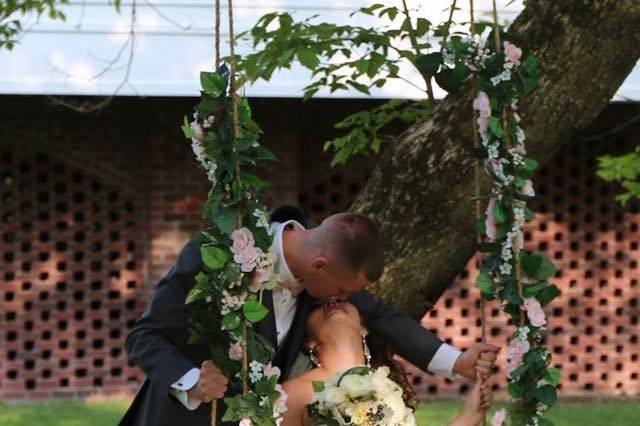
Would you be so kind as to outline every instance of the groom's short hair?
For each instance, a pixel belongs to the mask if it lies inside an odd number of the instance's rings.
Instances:
[[[339,232],[332,232],[333,246],[336,257],[351,273],[356,274],[362,272],[370,283],[377,281],[383,273],[384,265],[384,256],[382,239],[378,228],[370,218],[362,214],[350,213],[342,213],[335,219],[339,228]]]

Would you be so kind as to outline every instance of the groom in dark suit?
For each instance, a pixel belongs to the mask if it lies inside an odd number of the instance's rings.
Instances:
[[[282,371],[281,380],[288,378],[299,356],[305,334],[307,318],[314,299],[333,298],[350,301],[358,308],[368,328],[385,338],[395,352],[421,369],[451,378],[458,375],[474,379],[476,366],[488,377],[495,361],[499,347],[478,343],[463,353],[443,342],[417,322],[378,300],[363,288],[383,275],[382,243],[378,230],[371,220],[361,215],[346,213],[330,216],[320,226],[310,227],[302,210],[293,206],[280,206],[271,213],[271,229],[274,233],[274,248],[277,258],[278,288],[263,294],[263,302],[269,310],[269,315],[256,326],[257,330],[272,342],[277,351],[274,362]],[[202,268],[199,247],[191,241],[182,249],[176,264],[158,284],[153,299],[126,339],[125,347],[130,359],[145,373],[146,379],[119,425],[158,426],[204,426],[210,424],[211,400],[223,398],[228,381],[216,366],[211,363],[208,349],[204,346],[187,344],[187,326],[192,307],[183,302],[195,282],[194,277]]]

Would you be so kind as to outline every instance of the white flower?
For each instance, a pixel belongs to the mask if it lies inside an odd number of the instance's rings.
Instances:
[[[501,274],[504,275],[508,275],[511,273],[512,269],[512,265],[509,263],[502,263],[499,268]]]
[[[266,229],[268,234],[271,235],[273,234],[273,230],[270,229],[269,218],[267,212],[264,211],[260,209],[255,209],[253,213],[253,216],[257,218],[256,223],[256,227],[261,227]]]
[[[233,360],[238,361],[242,359],[243,352],[243,348],[241,344],[239,343],[232,343],[230,346],[228,353],[230,359]]]
[[[354,398],[365,395],[373,390],[371,381],[369,377],[356,374],[349,374],[342,379],[340,387],[351,397],[355,397]]]
[[[253,360],[249,365],[249,379],[254,383],[261,379],[263,376],[263,366],[260,362]]]
[[[522,326],[517,329],[517,333],[518,339],[523,341],[527,340],[530,330],[528,326]]]
[[[340,388],[334,387],[330,387],[323,392],[322,395],[324,405],[328,408],[336,407],[344,402],[347,398],[346,392]]]
[[[511,79],[511,73],[509,69],[504,69],[501,73],[491,78],[490,80],[493,86],[494,86],[498,85],[501,81],[507,81]]]

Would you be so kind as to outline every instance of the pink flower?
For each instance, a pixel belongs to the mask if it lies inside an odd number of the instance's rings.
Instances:
[[[512,339],[508,346],[507,351],[507,370],[508,376],[517,368],[521,365],[523,357],[530,349],[530,343],[526,340]]]
[[[237,229],[232,232],[231,236],[233,243],[231,250],[234,254],[238,254],[246,248],[249,247],[254,247],[255,243],[253,236],[251,232],[248,228],[244,227],[243,228]]]
[[[489,118],[491,115],[491,107],[489,98],[485,92],[479,91],[477,96],[473,102],[473,108],[479,111],[479,115],[477,121],[478,128],[481,134],[487,131]]]
[[[492,426],[501,426],[504,422],[506,418],[507,413],[505,409],[504,408],[494,413],[491,423]]]
[[[244,272],[250,272],[254,270],[262,254],[261,250],[255,247],[255,242],[252,234],[250,230],[246,228],[240,228],[232,232],[231,236],[233,243],[231,250],[234,254],[234,261],[241,265],[241,270]]]
[[[531,180],[527,180],[521,190],[524,195],[531,196],[531,197],[535,196],[535,192]]]
[[[239,343],[232,343],[230,346],[228,353],[230,359],[237,361],[241,360],[243,355],[243,349],[241,344]]]
[[[478,72],[480,70],[473,64],[469,63],[468,65],[467,63],[467,66],[470,70],[474,72]]]
[[[205,133],[203,128],[201,124],[195,120],[190,124],[190,128],[194,131],[195,137],[199,140],[204,140],[205,136]]]
[[[252,423],[250,419],[248,418],[244,418],[239,422],[239,426],[252,426]]]
[[[280,369],[278,367],[274,366],[270,363],[266,365],[265,364],[263,371],[263,373],[266,378],[270,378],[274,376],[278,376],[279,377],[281,373]]]
[[[522,54],[522,50],[515,45],[505,41],[503,44],[506,57],[512,62],[516,63],[514,64],[519,64]]]
[[[275,409],[278,413],[283,413],[287,411],[287,404],[288,396],[287,392],[283,389],[281,384],[276,384],[275,389],[277,391],[281,394],[280,395],[276,402]]]
[[[487,206],[485,214],[486,214],[485,227],[486,234],[490,241],[494,241],[496,237],[497,223],[493,214],[493,209],[495,202],[495,198],[490,198],[489,202]]]
[[[546,321],[545,314],[542,308],[540,303],[537,299],[532,297],[524,299],[524,309],[526,310],[528,318],[532,325],[536,327],[541,327],[545,325]]]
[[[256,268],[258,260],[259,260],[262,254],[261,250],[253,246],[248,246],[238,253],[234,254],[234,261],[239,264],[241,271],[246,272],[251,272]]]

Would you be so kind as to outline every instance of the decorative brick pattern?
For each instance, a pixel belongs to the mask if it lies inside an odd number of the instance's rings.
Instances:
[[[2,97],[0,111],[0,157],[0,396],[1,400],[41,399],[95,395],[133,394],[141,382],[142,372],[128,363],[123,348],[124,337],[145,306],[158,280],[169,270],[182,246],[201,227],[200,208],[208,186],[178,128],[183,116],[193,106],[193,99],[119,99],[99,115],[83,116],[46,105],[39,97]],[[624,152],[633,146],[637,124],[603,141],[569,145],[539,175],[536,181],[538,219],[527,227],[525,248],[540,250],[556,260],[559,270],[555,282],[564,293],[546,310],[549,320],[549,342],[556,363],[564,367],[563,395],[640,395],[639,307],[638,234],[640,215],[637,203],[624,210],[613,202],[614,188],[595,177],[595,157],[602,153]],[[274,183],[272,202],[300,203],[315,221],[349,207],[373,166],[371,159],[358,159],[346,167],[328,168],[330,157],[321,150],[324,141],[335,134],[331,124],[348,114],[373,105],[365,101],[319,100],[303,104],[296,100],[253,100],[255,117],[264,129],[264,143],[275,151],[281,162],[264,176]],[[422,323],[462,349],[478,339],[478,298],[472,282],[476,271],[473,259]],[[428,397],[452,396],[464,391],[467,385],[412,371],[417,391]],[[593,127],[592,133],[602,132],[627,119],[633,111],[626,105],[611,105]],[[490,305],[489,342],[503,343],[512,330],[494,306]],[[504,390],[503,380],[495,385]]]

